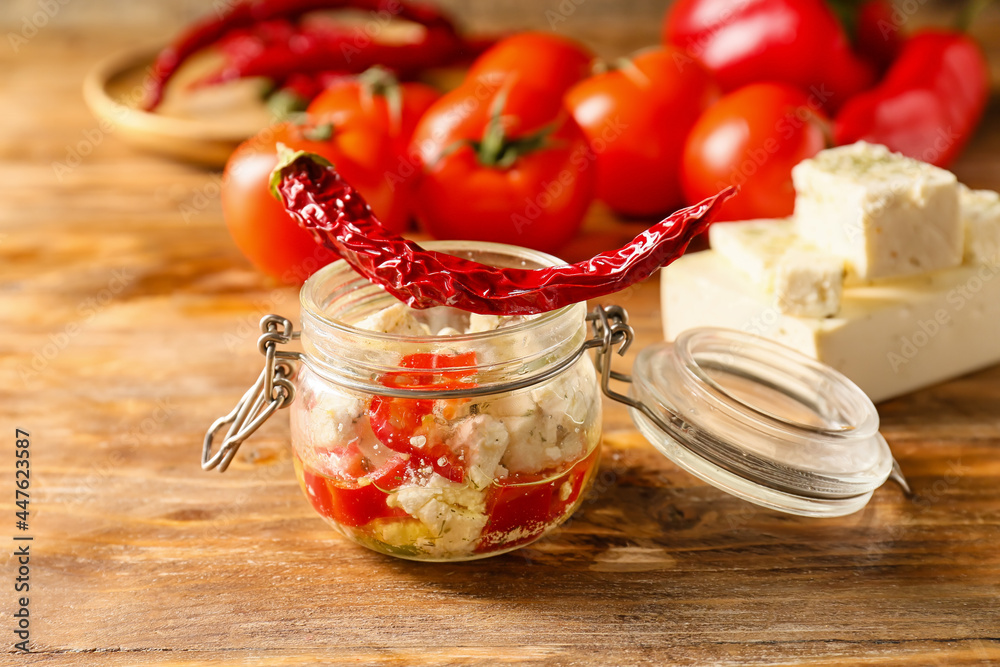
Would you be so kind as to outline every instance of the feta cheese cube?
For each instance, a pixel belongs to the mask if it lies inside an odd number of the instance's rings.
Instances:
[[[839,309],[844,277],[844,260],[838,256],[820,251],[810,243],[799,238],[792,220],[754,220],[713,225],[709,232],[712,249],[766,292],[774,294],[774,303],[781,313],[798,316],[824,317],[836,314]]]
[[[490,485],[495,477],[499,475],[498,466],[507,449],[509,441],[509,433],[501,421],[489,415],[481,414],[468,417],[458,423],[446,443],[453,451],[466,451],[466,461],[469,478],[474,488],[481,489]]]
[[[292,424],[298,438],[309,445],[305,450],[322,449],[344,445],[357,441],[362,437],[363,415],[368,407],[364,396],[335,386],[328,386],[313,394],[315,403],[307,418],[293,420]],[[310,379],[304,382],[315,381]]]
[[[354,327],[374,332],[410,336],[426,336],[431,334],[429,328],[414,317],[412,309],[402,302],[398,302],[388,307],[378,311],[355,323]]]
[[[965,232],[965,247],[964,258],[966,263],[995,265],[1000,264],[1000,193],[986,190],[973,190],[961,185],[959,194],[961,217]]]
[[[792,250],[785,253],[777,263],[774,276],[774,287],[775,301],[780,312],[793,316],[822,318],[836,315],[840,308],[843,287],[844,269],[843,261],[828,254],[805,250]]]
[[[433,555],[467,550],[478,538],[488,518],[485,514],[485,494],[469,486],[455,483],[435,473],[425,485],[412,484],[404,485],[386,499],[390,507],[398,507],[417,519],[427,528],[429,537],[417,539],[416,546]]]
[[[772,289],[775,267],[782,256],[792,248],[802,244],[791,220],[765,219],[714,224],[709,229],[709,237],[711,248],[754,282],[765,289]]]
[[[794,220],[799,235],[824,250],[843,257],[853,275],[868,280],[923,273],[960,266],[963,253],[964,232],[959,218],[957,180],[951,172],[891,152],[884,146],[859,143],[825,150],[795,166],[791,172],[796,192]]]
[[[471,313],[469,317],[469,322],[467,327],[465,333],[478,333],[496,330],[501,326],[501,316]]]

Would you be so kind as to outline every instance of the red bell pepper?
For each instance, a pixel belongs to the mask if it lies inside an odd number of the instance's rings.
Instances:
[[[681,48],[688,57],[702,62],[714,73],[723,90],[727,92],[754,82],[773,81],[789,83],[813,95],[827,110],[835,110],[848,99],[875,84],[875,66],[853,52],[845,28],[824,0],[677,0],[668,14],[664,27],[664,42]]]
[[[848,14],[851,22],[848,26],[849,35],[853,38],[856,52],[875,66],[880,77],[896,59],[903,43],[902,21],[896,15],[897,9],[887,0],[868,0],[855,10],[851,7],[847,8],[854,14]]]
[[[834,138],[837,145],[863,140],[884,145],[907,156],[944,167],[950,164],[969,140],[983,114],[989,94],[989,68],[979,45],[967,34],[950,30],[927,30],[913,36],[905,42],[901,52],[884,79],[877,87],[850,100],[835,117]]]

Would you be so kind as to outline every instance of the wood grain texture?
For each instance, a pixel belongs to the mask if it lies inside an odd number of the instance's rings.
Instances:
[[[1000,367],[879,406],[885,434],[917,494],[910,500],[892,485],[879,490],[866,510],[842,519],[812,520],[781,515],[736,500],[676,469],[638,436],[623,409],[607,402],[605,447],[596,487],[568,525],[532,547],[490,560],[456,565],[420,565],[373,554],[332,534],[302,498],[291,471],[286,419],[275,419],[247,444],[227,474],[202,473],[197,462],[206,425],[230,408],[259,370],[255,321],[272,310],[298,318],[295,290],[274,287],[248,268],[228,239],[217,200],[217,174],[136,152],[96,126],[79,97],[84,71],[112,49],[134,42],[137,34],[53,32],[31,41],[29,56],[0,55],[0,192],[0,310],[6,318],[0,344],[0,416],[10,438],[2,445],[2,485],[11,485],[14,427],[32,433],[32,657],[0,652],[0,664],[76,665],[323,664],[407,665],[550,664],[997,664],[1000,656]],[[960,178],[975,186],[1000,188],[1000,111],[994,103],[990,118],[957,167]],[[0,634],[8,651],[15,564],[8,556],[13,516],[9,487],[0,487],[5,511],[0,538]],[[637,348],[661,339],[655,280],[616,299],[629,309],[638,333]],[[629,237],[639,225],[620,225],[596,208],[574,255]],[[82,155],[78,167],[58,169],[75,150]],[[623,45],[606,37],[606,51]]]

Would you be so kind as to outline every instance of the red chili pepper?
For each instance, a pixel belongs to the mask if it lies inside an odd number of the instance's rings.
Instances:
[[[377,64],[395,72],[402,78],[409,78],[424,69],[447,65],[460,58],[470,58],[464,42],[451,27],[437,26],[427,29],[423,38],[417,42],[396,45],[372,42],[364,46],[359,45],[354,31],[327,28],[301,30],[284,41],[261,46],[230,59],[230,63],[216,72],[195,82],[194,87],[202,87],[250,77],[264,77],[280,82],[292,75],[332,71],[347,73],[359,73]]]
[[[763,81],[778,81],[792,84],[813,95],[828,109],[835,109],[853,95],[873,85],[875,81],[874,67],[853,53],[846,32],[834,13],[824,0],[677,0],[669,11],[664,28],[664,42],[681,48],[689,58],[703,62],[715,75],[723,90],[727,92],[751,83]]]
[[[183,63],[195,53],[216,43],[232,31],[251,28],[265,22],[279,20],[294,20],[311,11],[350,8],[386,13],[424,25],[430,31],[449,31],[456,35],[455,27],[446,16],[428,5],[411,5],[398,0],[246,0],[232,5],[228,12],[222,13],[194,25],[158,55],[151,68],[150,79],[151,85],[144,108],[151,111],[160,103],[166,85]]]
[[[969,35],[951,30],[928,30],[915,35],[905,42],[902,51],[879,86],[850,100],[835,118],[834,138],[837,145],[852,143],[859,140],[882,144],[907,156],[944,167],[951,163],[968,141],[982,116],[989,94],[989,68],[980,47]]]
[[[619,291],[650,276],[656,270],[681,256],[692,239],[707,228],[717,208],[737,191],[730,187],[694,206],[682,209],[646,230],[623,248],[599,254],[586,262],[535,269],[498,268],[443,253],[425,250],[415,243],[387,231],[374,216],[369,206],[351,185],[344,181],[328,161],[310,153],[285,151],[272,175],[271,190],[291,215],[321,243],[337,251],[356,271],[415,309],[446,305],[475,313],[501,315],[542,313]]]

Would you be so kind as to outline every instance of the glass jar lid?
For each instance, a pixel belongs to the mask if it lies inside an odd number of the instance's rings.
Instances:
[[[894,471],[894,461],[885,439],[878,433],[879,416],[871,400],[850,380],[832,368],[773,341],[740,332],[713,328],[699,328],[682,333],[675,342],[653,345],[640,352],[634,366],[630,393],[633,421],[650,443],[682,469],[729,493],[765,507],[805,516],[839,516],[859,510]]]

